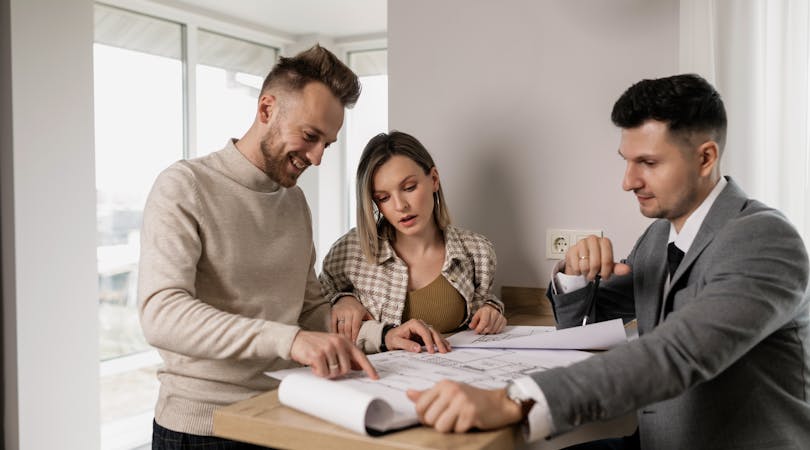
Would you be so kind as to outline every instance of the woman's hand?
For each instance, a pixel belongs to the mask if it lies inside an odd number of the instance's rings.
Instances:
[[[420,352],[423,344],[428,353],[433,353],[437,350],[441,353],[445,353],[451,350],[450,345],[438,332],[421,320],[417,319],[410,319],[410,320],[396,327],[390,329],[383,337],[386,346],[388,350],[402,349],[411,352]]]
[[[330,331],[341,335],[351,340],[352,343],[356,342],[359,331],[363,321],[372,319],[372,317],[365,307],[353,296],[344,296],[332,305],[331,316]]]
[[[484,304],[474,315],[469,324],[469,328],[473,330],[478,334],[496,334],[501,332],[506,325],[507,321],[505,317],[494,307],[488,304]]]

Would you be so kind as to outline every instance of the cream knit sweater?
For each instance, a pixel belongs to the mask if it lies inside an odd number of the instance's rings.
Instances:
[[[223,150],[204,157],[175,163],[159,175],[148,198],[144,213],[139,274],[139,309],[144,334],[149,343],[158,348],[166,365],[157,372],[161,385],[155,416],[157,423],[172,430],[200,435],[211,435],[213,411],[218,407],[242,400],[276,387],[277,383],[262,373],[295,365],[289,358],[291,345],[299,328],[323,331],[328,329],[329,303],[322,297],[314,269],[315,254],[312,238],[310,211],[300,188],[283,189],[243,156],[230,141]]]

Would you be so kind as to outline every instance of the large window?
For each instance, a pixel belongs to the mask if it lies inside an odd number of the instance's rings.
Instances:
[[[130,449],[148,446],[159,385],[156,374],[163,360],[144,340],[137,315],[137,286],[140,230],[143,209],[149,190],[160,171],[179,159],[206,155],[223,147],[229,137],[240,138],[254,120],[261,83],[279,56],[279,38],[186,12],[172,14],[165,8],[132,1],[137,12],[129,10],[130,2],[111,0],[117,6],[95,5],[94,81],[96,148],[96,179],[98,208],[98,262],[101,381],[101,441],[103,449]],[[354,218],[354,176],[359,155],[369,138],[387,130],[387,62],[385,45],[352,42],[331,50],[346,55],[348,65],[359,75],[364,89],[357,105],[346,116],[347,163],[333,166],[341,181],[351,191],[349,221],[327,222],[340,228],[340,235]],[[318,218],[318,209],[330,206],[330,201],[318,202],[318,182],[303,187]],[[326,172],[321,169],[310,174],[321,178]]]
[[[387,64],[387,50],[383,49],[374,50],[354,51],[348,53],[348,64],[359,76],[362,87],[362,93],[355,107],[349,111],[347,121],[346,179],[348,183],[349,208],[348,215],[349,227],[354,227],[356,223],[356,171],[361,153],[369,139],[380,133],[388,131],[388,87]]]
[[[94,75],[97,210],[97,259],[98,263],[101,381],[101,440],[103,449],[126,449],[139,448],[149,443],[158,387],[156,372],[162,362],[156,351],[144,341],[137,314],[137,267],[139,255],[139,233],[146,196],[159,172],[185,156],[203,155],[221,148],[229,137],[240,137],[252,122],[262,80],[277,58],[277,49],[177,23],[98,4],[95,8]],[[190,66],[197,68],[193,73],[183,69]]]
[[[182,28],[177,24],[98,5],[95,10],[94,83],[97,211],[97,253],[99,296],[102,448],[130,448],[148,441],[148,435],[136,431],[149,429],[157,393],[156,371],[159,359],[143,338],[136,311],[137,266],[139,251],[139,233],[143,207],[151,185],[159,171],[183,156],[183,97]]]
[[[98,256],[101,332],[101,360],[107,360],[146,350],[137,321],[131,314],[135,304],[136,266],[139,248],[139,231],[143,206],[152,183],[158,172],[172,162],[182,157],[183,142],[181,32],[179,25],[100,6],[96,8],[96,42],[94,46],[94,78]],[[115,38],[122,35],[121,29],[128,30],[139,39]]]
[[[239,138],[246,131],[253,121],[263,80],[272,66],[277,56],[276,49],[202,30],[198,30],[198,53],[199,57],[196,72],[197,146],[196,155],[200,156],[221,149],[229,137]]]

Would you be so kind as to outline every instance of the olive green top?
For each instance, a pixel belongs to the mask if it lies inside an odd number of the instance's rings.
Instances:
[[[412,318],[420,319],[441,333],[447,333],[456,330],[463,322],[466,316],[466,302],[462,296],[441,273],[436,279],[427,285],[417,290],[408,292],[403,313],[403,322]]]

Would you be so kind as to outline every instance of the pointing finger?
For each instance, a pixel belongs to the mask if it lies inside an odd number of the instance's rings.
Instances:
[[[379,375],[374,367],[363,352],[356,347],[352,345],[350,351],[353,362],[357,364],[370,378],[375,380],[379,379]]]

